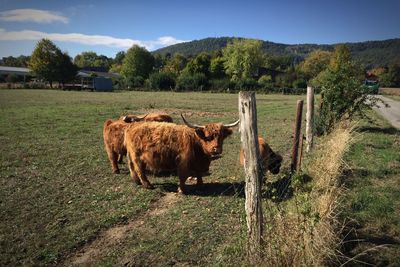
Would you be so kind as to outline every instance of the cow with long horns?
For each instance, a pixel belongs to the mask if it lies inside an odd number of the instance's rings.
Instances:
[[[204,125],[189,124],[181,113],[181,116],[185,125],[179,125],[171,123],[148,122],[136,123],[130,126],[126,129],[124,142],[127,150],[128,164],[131,176],[136,184],[141,184],[145,188],[153,188],[152,184],[148,181],[145,171],[148,170],[155,172],[171,172],[176,171],[179,178],[179,192],[184,193],[186,179],[190,176],[196,177],[198,186],[203,183],[202,176],[208,172],[211,161],[222,153],[222,148],[224,139],[233,133],[231,128],[239,124],[239,120],[232,124],[212,123]]]
[[[125,130],[131,123],[135,123],[143,121],[159,121],[172,122],[172,118],[167,114],[153,113],[142,116],[129,115],[120,117],[120,119],[115,121],[111,120],[107,120],[104,124],[103,129],[103,138],[105,147],[112,169],[112,173],[119,173],[120,171],[117,163],[122,163],[123,157],[126,153],[126,149],[124,145],[124,134]]]

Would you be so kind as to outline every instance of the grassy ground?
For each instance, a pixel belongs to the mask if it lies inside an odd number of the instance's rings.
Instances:
[[[239,164],[239,149],[240,137],[237,131],[224,142],[223,157],[211,164],[211,175],[204,178],[205,185],[200,189],[189,185],[189,195],[175,195],[178,180],[174,176],[161,178],[150,176],[150,181],[157,187],[152,191],[133,185],[125,165],[121,175],[113,175],[103,146],[102,135],[103,122],[109,118],[116,118],[124,114],[144,114],[150,111],[164,111],[170,114],[177,123],[181,123],[179,115],[183,111],[189,120],[199,124],[213,121],[232,122],[237,119],[238,95],[234,94],[142,92],[102,93],[40,90],[0,90],[0,220],[0,266],[30,265],[69,265],[86,261],[96,266],[173,266],[230,266],[247,265],[244,256],[246,225],[244,214],[243,172]],[[360,135],[348,155],[349,167],[345,181],[349,189],[345,196],[344,218],[353,218],[358,222],[347,225],[359,227],[358,235],[382,238],[381,243],[399,235],[399,154],[399,133],[377,118],[373,124],[366,122],[358,128]],[[310,193],[310,187],[306,184],[295,188],[294,196],[288,201],[274,198],[281,196],[275,192],[265,192],[266,233],[274,233],[273,222],[283,222],[278,230],[290,235],[296,233],[292,240],[308,238],[309,245],[315,247],[312,252],[322,251],[322,247],[314,243],[313,236],[322,217],[313,210],[314,197]],[[258,123],[259,134],[266,137],[272,148],[284,156],[283,174],[288,171],[296,101],[304,96],[257,95]],[[267,244],[266,253],[275,257],[282,264],[281,257],[289,260],[305,254],[303,245],[290,249],[285,239],[274,236],[272,243]],[[381,264],[395,263],[399,253],[398,244],[358,259]],[[347,242],[344,249],[350,258],[369,247],[370,243]],[[268,176],[269,181],[277,181],[282,175]],[[289,266],[313,261],[286,262]],[[286,256],[284,249],[293,254],[292,258]],[[347,239],[356,239],[355,235],[349,234]],[[322,138],[319,143],[324,144],[326,140]],[[286,221],[289,216],[295,221]]]
[[[349,166],[345,173],[344,182],[348,189],[343,209],[343,216],[348,222],[345,232],[347,236],[344,248],[349,257],[354,257],[357,262],[353,261],[350,265],[363,265],[363,262],[379,266],[400,266],[400,157],[400,132],[385,122],[375,114],[371,113],[372,121],[362,120],[357,128],[357,141],[352,147],[346,158]]]
[[[42,90],[0,90],[0,154],[1,170],[0,174],[1,238],[0,265],[52,265],[61,263],[86,244],[90,243],[110,227],[125,224],[130,221],[144,219],[142,226],[128,232],[124,238],[104,252],[95,264],[110,265],[128,263],[139,265],[185,263],[196,265],[235,264],[237,259],[243,255],[242,241],[245,231],[242,188],[243,174],[238,162],[240,136],[237,132],[225,141],[223,158],[212,163],[210,176],[205,178],[205,187],[199,190],[191,188],[191,194],[176,199],[166,211],[154,216],[145,216],[149,209],[156,209],[159,202],[170,192],[176,191],[177,178],[150,178],[156,186],[156,190],[146,190],[133,185],[125,166],[121,175],[113,175],[103,147],[102,136],[102,125],[105,120],[129,113],[142,114],[154,110],[167,111],[180,124],[179,113],[184,111],[191,122],[202,123],[213,121],[234,122],[237,118],[237,94],[124,92],[120,93],[69,92]],[[288,167],[296,99],[300,96],[257,95],[259,134],[267,138],[273,149],[281,151],[285,161],[284,169]]]

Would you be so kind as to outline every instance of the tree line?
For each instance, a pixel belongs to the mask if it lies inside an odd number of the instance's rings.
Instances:
[[[135,45],[126,51],[118,52],[114,58],[98,55],[92,51],[87,51],[77,55],[72,59],[66,52],[62,52],[54,43],[47,39],[43,39],[38,42],[31,56],[9,57],[3,57],[0,63],[1,65],[21,67],[29,67],[38,78],[47,81],[52,88],[54,80],[62,84],[74,79],[78,69],[89,68],[121,74],[120,78],[114,79],[115,89],[123,89],[193,91],[207,90],[220,91],[253,90],[268,92],[297,93],[303,93],[308,83],[327,67],[334,52],[318,49],[310,52],[304,60],[294,56],[270,54],[265,52],[266,43],[259,40],[240,39],[227,39],[226,47],[209,53],[203,52],[193,55],[151,53],[142,47]],[[396,63],[388,66],[378,66],[368,71],[373,74],[379,79],[381,86],[390,87],[400,86],[400,67]],[[10,82],[10,75],[1,79]],[[360,80],[365,78],[360,74]],[[351,47],[347,46],[351,52]]]

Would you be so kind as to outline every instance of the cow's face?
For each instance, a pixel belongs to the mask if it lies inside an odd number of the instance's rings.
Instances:
[[[267,167],[269,171],[273,174],[278,174],[280,170],[282,160],[282,156],[276,153],[270,148],[268,144],[266,145],[267,153]]]
[[[208,156],[213,157],[221,154],[223,150],[222,148],[224,139],[233,133],[230,128],[226,127],[221,123],[214,123],[212,124],[208,124],[201,128],[197,128],[195,131],[201,142],[203,149]]]

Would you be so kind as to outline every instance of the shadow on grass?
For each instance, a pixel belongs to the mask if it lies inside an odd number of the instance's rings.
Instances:
[[[211,182],[209,183],[205,183],[202,185],[198,186],[194,184],[186,184],[186,195],[205,196],[233,196],[243,198],[245,198],[245,182],[234,182],[230,183],[228,182]],[[289,199],[293,196],[293,190],[291,184],[291,177],[284,177],[277,181],[273,182],[267,182],[262,188],[262,193],[261,197],[264,199],[269,199],[275,202],[280,202],[285,201]],[[178,192],[178,183],[168,182],[160,183],[154,183],[155,186],[160,188],[162,191],[171,192]]]
[[[363,226],[353,221],[348,224],[343,230],[342,234],[345,238],[343,239],[342,244],[341,251],[345,257],[346,260],[352,258],[356,257],[357,262],[362,262],[366,265],[375,266],[384,266],[388,265],[388,261],[387,263],[381,262],[379,255],[381,253],[381,249],[378,249],[378,245],[381,248],[391,246],[400,246],[400,239],[395,237],[384,234],[380,234],[375,232],[369,232],[365,230]],[[362,251],[363,250],[365,251],[369,249],[371,251],[367,253]],[[353,266],[354,262],[350,262],[350,265]],[[365,245],[361,248],[360,252],[360,245]]]
[[[400,130],[397,129],[393,127],[385,127],[385,128],[370,126],[364,126],[356,129],[356,131],[361,133],[365,132],[372,133],[380,133],[392,135],[400,134]]]
[[[190,184],[186,184],[186,195],[205,196],[234,196],[244,198],[245,194],[244,193],[244,189],[245,183],[241,182],[227,183],[228,182],[220,183],[212,182],[210,183],[205,183],[199,186]],[[161,190],[168,192],[178,192],[178,183],[166,183],[154,183],[155,186],[161,188]]]

